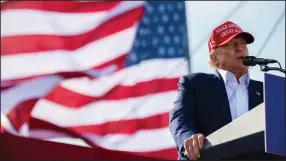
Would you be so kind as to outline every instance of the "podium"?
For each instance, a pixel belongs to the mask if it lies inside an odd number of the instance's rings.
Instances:
[[[285,78],[268,74],[265,74],[264,89],[264,102],[242,116],[206,137],[204,148],[201,153],[200,160],[208,160],[225,159],[232,160],[236,159],[241,160],[285,160],[285,88]]]

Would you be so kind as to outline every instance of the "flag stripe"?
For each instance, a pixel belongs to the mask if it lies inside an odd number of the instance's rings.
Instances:
[[[81,34],[91,30],[95,28],[99,25],[113,18],[123,14],[129,11],[142,6],[144,2],[137,1],[132,2],[134,3],[126,2],[122,2],[116,7],[108,11],[87,13],[66,13],[50,12],[39,10],[15,10],[1,11],[1,37],[9,36],[22,35],[68,35],[68,36]],[[24,22],[20,20],[25,20]],[[132,15],[129,16],[132,17]]]
[[[169,113],[167,112],[165,113],[164,113],[144,118],[126,120],[114,121],[106,122],[102,124],[72,127],[68,127],[68,129],[83,133],[88,133],[103,136],[111,134],[125,134],[129,135],[136,134],[137,131],[144,130],[154,130],[156,129],[168,127],[168,125]]]
[[[2,125],[1,123],[1,133],[5,133],[5,129]]]
[[[134,152],[149,152],[162,150],[172,148],[176,147],[175,146],[174,142],[171,136],[168,128],[159,128],[161,129],[151,130],[145,130],[137,131],[136,135],[113,134],[103,137],[90,134],[82,134],[84,139],[85,138],[86,138],[96,145],[106,149],[115,150]],[[153,146],[149,146],[150,143],[155,143],[151,145]],[[50,140],[52,139],[51,137]]]
[[[106,22],[101,24],[97,27],[85,33],[78,35],[67,36],[53,35],[31,35],[2,37],[1,42],[1,56],[20,54],[37,54],[38,52],[42,52],[56,50],[63,50],[72,51],[84,46],[94,41],[96,41],[125,29],[133,26],[139,20],[142,15],[142,7],[139,7],[113,18]]]
[[[174,58],[172,59],[151,59],[147,61],[143,61],[138,65],[136,65],[129,67],[107,76],[103,76],[97,79],[87,79],[85,78],[71,79],[61,82],[61,86],[72,91],[85,95],[94,97],[98,97],[104,95],[111,90],[115,88],[119,85],[127,86],[131,86],[141,82],[151,81],[155,79],[159,79],[178,78],[182,75],[187,72],[186,66],[187,62],[182,58]],[[165,68],[157,68],[161,66]]]
[[[56,138],[58,137],[79,138],[91,147],[98,147],[98,146],[85,137],[79,133],[76,133],[65,128],[60,127],[54,124],[49,123],[42,120],[31,117],[30,122],[29,120],[30,129],[29,133],[29,137],[40,139],[45,139],[43,140]],[[43,125],[43,127],[49,127],[49,129],[38,128],[34,128],[34,125]],[[49,130],[52,129],[54,130]]]
[[[176,82],[178,81],[178,77],[173,79],[159,80],[155,80],[151,83],[147,82],[137,84],[135,87],[119,87],[115,88],[115,91],[110,92],[106,95],[100,98],[84,96],[80,94],[71,91],[67,91],[65,88],[58,87],[46,96],[45,98],[56,103],[64,105],[69,108],[83,108],[83,105],[93,102],[103,100],[116,100],[120,99],[136,97],[141,96],[168,91],[176,89]],[[17,102],[13,108],[8,114],[8,118],[11,120],[16,120],[11,122],[15,129],[19,130],[23,124],[27,122],[29,118],[30,112],[39,98],[34,98],[32,99],[25,99],[21,102]],[[160,84],[160,87],[156,86]],[[149,88],[154,87],[156,88]]]
[[[4,91],[5,90],[11,87],[13,87],[23,82],[30,81],[33,79],[42,77],[46,77],[56,75],[61,77],[65,79],[72,78],[84,77],[95,78],[101,75],[108,74],[118,71],[124,68],[124,63],[127,56],[127,54],[123,54],[113,59],[111,59],[100,65],[99,65],[87,70],[76,72],[58,72],[50,74],[45,74],[28,77],[18,79],[14,79],[5,81],[1,81],[1,89],[2,87]]]
[[[10,89],[0,94],[4,101],[1,102],[2,108],[7,113],[14,110],[13,114],[18,111],[26,111],[32,109],[31,104],[26,104],[25,100],[34,99],[40,97],[45,97],[50,101],[63,105],[67,108],[83,108],[82,105],[93,102],[103,100],[116,100],[141,96],[158,93],[166,91],[175,90],[179,75],[183,74],[185,67],[185,62],[181,59],[176,59],[172,60],[152,60],[142,63],[142,66],[135,66],[113,74],[106,77],[108,80],[102,78],[93,80],[83,81],[83,79],[74,79],[62,82],[62,86],[56,86],[63,78],[58,76],[44,77],[30,81]],[[163,64],[167,66],[164,71],[156,71],[157,74],[147,73],[138,77],[134,80],[126,79],[126,75],[136,75],[136,73],[143,73]],[[17,121],[14,125],[19,129],[24,122]],[[98,89],[99,86],[106,86],[107,88],[103,91]],[[31,89],[38,89],[32,92],[23,92]],[[47,94],[49,89],[54,89],[51,91]],[[92,83],[94,88],[89,87]],[[179,71],[171,72],[175,69]],[[22,108],[24,109],[18,109],[14,107]],[[172,75],[168,75],[168,73],[172,73]],[[115,95],[120,93],[123,95]],[[139,82],[135,84],[132,82]],[[8,99],[13,97],[12,100]],[[76,85],[80,83],[80,86]],[[86,88],[89,91],[85,91]],[[128,95],[122,93],[128,93]]]
[[[12,134],[17,135],[17,132],[12,125],[10,121],[7,117],[2,111],[1,109],[1,127],[3,127],[4,132],[6,132]]]
[[[15,86],[16,85],[8,85],[6,86],[1,86],[1,92],[2,92],[11,88]]]
[[[94,12],[103,11],[111,9],[120,3],[120,1],[116,1],[112,2],[113,1],[107,1],[103,3],[101,2],[87,2],[81,3],[83,2],[69,1],[26,1],[18,1],[17,3],[8,1],[1,4],[1,12],[8,10],[19,10],[28,9],[45,11],[62,12],[68,13],[72,13],[76,12],[77,13]]]
[[[174,148],[175,146],[174,141],[169,131],[168,127],[164,128],[163,128],[151,130],[142,130],[138,131],[135,135],[113,134],[106,136],[102,137],[95,135],[88,134],[84,134],[85,138],[86,137],[94,143],[99,146],[107,149],[114,150],[128,151],[137,152],[144,152],[155,151],[170,148]]]
[[[4,114],[8,113],[20,103],[26,100],[31,99],[42,97],[50,90],[62,80],[62,78],[58,76],[51,76],[49,77],[45,77],[29,81],[16,86],[5,91],[1,92],[1,110]],[[24,105],[21,107],[25,107]]]
[[[80,146],[86,147],[90,147],[87,143],[80,138],[76,138],[70,137],[59,136],[49,139],[43,139],[44,140],[55,142],[69,144]],[[37,135],[44,135],[41,133],[39,134]],[[42,140],[42,136],[41,138]]]
[[[104,136],[100,136],[88,133],[81,133],[82,137],[86,138],[98,146],[108,149],[114,150],[118,150],[143,153],[159,151],[171,148],[176,151],[174,142],[170,134],[168,127],[163,127],[165,128],[160,128],[152,130],[139,130],[135,135],[117,134],[112,134]],[[56,127],[47,129],[41,127],[49,127],[55,125],[47,123],[44,121],[33,118],[31,121],[31,127],[32,127],[30,135],[32,137],[39,137],[43,136],[43,139],[47,139],[51,140],[54,138],[68,136],[68,133],[74,133],[74,131],[69,131],[71,130],[65,131],[67,129],[54,126]],[[149,144],[154,143],[152,147],[144,145],[142,144]]]
[[[45,138],[44,140],[63,143],[67,144],[71,144],[81,146],[89,147],[89,145],[85,143],[82,139],[69,137],[70,136],[66,136],[63,134],[59,134],[56,132],[49,132],[43,131],[45,132],[40,132],[32,130],[31,133],[31,134],[39,136],[48,136],[46,135],[53,136],[52,138]],[[139,155],[153,157],[158,158],[171,160],[171,159],[175,160],[177,157],[177,152],[175,147],[170,147],[172,148],[166,148],[157,150],[143,151],[135,151],[137,152],[128,151],[129,153]],[[155,141],[151,143],[156,143],[156,141]],[[42,137],[40,138],[43,139]],[[104,148],[107,149],[109,148]]]
[[[11,128],[13,134],[52,141],[89,147],[100,147],[112,150],[126,151],[137,154],[165,159],[177,159],[176,146],[168,127],[169,113],[177,96],[177,83],[180,77],[187,73],[187,63],[184,59],[184,55],[186,46],[182,43],[185,35],[185,8],[183,2],[167,2],[163,3],[138,1],[130,2],[126,1],[108,2],[103,1],[87,2],[70,1],[66,2],[8,2],[1,6],[1,45],[1,100],[1,116],[5,114],[5,118],[1,120],[1,132]],[[6,121],[2,126],[2,120]]]
[[[69,126],[65,128],[69,130],[78,133],[87,133],[96,135],[103,136],[111,134],[124,134],[129,135],[136,134],[137,131],[144,130],[149,130],[168,127],[169,112],[168,114],[168,112],[160,114],[151,116],[150,116],[143,118],[139,118],[126,120],[112,121],[108,121],[104,123],[95,125],[75,126]],[[35,130],[36,129],[42,129],[54,131],[62,131],[56,127],[51,124],[45,122],[45,121],[37,119],[32,119],[34,120],[30,123],[31,129]]]
[[[115,87],[115,88],[111,90],[105,95],[98,97],[94,97],[86,96],[76,92],[71,91],[67,89],[60,87],[56,87],[52,92],[48,94],[45,98],[56,103],[64,105],[70,108],[81,108],[85,105],[89,103],[98,101],[107,100],[122,100],[122,99],[138,97],[150,94],[152,94],[164,92],[172,90],[176,90],[177,86],[176,83],[178,82],[179,78],[174,78],[172,79],[158,79],[150,81],[145,82],[141,82],[133,86],[125,86],[119,85]]]
[[[132,46],[132,42],[134,39],[136,31],[136,26],[126,29],[115,34],[111,35],[107,38],[101,39],[100,41],[96,41],[76,50],[72,51],[61,51],[63,50],[56,51],[42,52],[35,54],[29,54],[13,56],[1,56],[1,80],[6,80],[22,78],[45,74],[50,74],[58,72],[69,71],[83,71],[95,67],[120,56],[129,52]],[[111,48],[106,48],[106,46],[114,46]],[[51,67],[50,62],[54,62]],[[10,69],[8,70],[2,70],[4,69]],[[121,42],[120,44],[117,42]]]
[[[10,121],[11,119],[11,124],[14,128],[15,130],[19,131],[23,125],[29,121],[31,112],[34,106],[37,102],[40,99],[38,98],[35,98],[31,99],[27,99],[22,102],[21,102],[14,107],[13,110],[11,110],[7,115],[7,117]]]
[[[170,91],[162,93],[143,96],[141,97],[125,99],[126,100],[107,101],[103,101],[91,103],[81,107],[80,109],[72,109],[68,107],[63,105],[57,104],[48,100],[44,99],[39,100],[35,106],[32,112],[32,116],[57,125],[66,127],[69,126],[78,126],[94,124],[101,124],[107,121],[116,121],[125,119],[129,119],[142,118],[163,113],[168,112],[172,108],[173,100],[176,96],[176,91]],[[49,115],[50,112],[54,115]],[[76,119],[69,119],[71,118],[78,118]]]
[[[100,97],[105,95],[113,89],[116,89],[117,86],[133,86],[137,84],[137,83],[151,81],[155,79],[166,79],[170,78],[174,79],[179,78],[179,76],[186,72],[186,62],[181,58],[176,59],[170,59],[162,60],[164,59],[151,60],[144,62],[137,66],[133,66],[123,70],[107,76],[92,80],[84,78],[80,79],[71,79],[61,82],[63,78],[57,75],[43,77],[25,82],[18,86],[11,88],[8,90],[1,92],[1,110],[5,113],[7,113],[20,102],[26,99],[29,99],[37,97],[43,97],[49,90],[54,88],[60,82],[60,86],[70,91],[72,91],[81,95],[93,97]],[[157,67],[159,66],[165,66],[164,71]],[[126,77],[131,75],[135,77]],[[147,72],[152,70],[154,72]],[[53,94],[52,90],[50,93]]]

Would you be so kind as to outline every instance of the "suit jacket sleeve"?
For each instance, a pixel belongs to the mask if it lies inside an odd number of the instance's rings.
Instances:
[[[195,96],[195,92],[191,81],[185,76],[184,76],[180,78],[178,85],[178,95],[173,108],[170,112],[169,115],[169,125],[170,131],[176,143],[178,152],[180,153],[184,150],[183,145],[184,147],[184,141],[190,137],[194,134],[198,133],[195,123],[196,118],[195,113],[196,107]]]

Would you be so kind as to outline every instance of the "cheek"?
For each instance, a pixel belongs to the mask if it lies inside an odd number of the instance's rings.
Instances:
[[[230,53],[226,54],[226,58],[227,56],[226,60],[227,58],[229,62],[233,62],[235,59],[236,61],[237,55],[235,52],[228,52]]]
[[[245,56],[248,56],[249,52],[247,48],[246,48],[244,52]]]
[[[226,65],[230,65],[236,63],[234,62],[235,60],[233,56],[229,54],[226,54],[222,56],[219,58],[219,64],[224,65],[222,66]]]
[[[224,56],[220,56],[218,59],[218,63],[221,65],[223,65],[228,64],[229,60],[228,56],[226,55],[222,55]]]
[[[221,60],[225,62],[231,61],[233,57],[232,55],[228,53],[229,54],[223,54],[225,55],[221,56]]]

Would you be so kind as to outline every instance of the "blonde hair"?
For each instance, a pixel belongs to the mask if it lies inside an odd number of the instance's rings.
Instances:
[[[209,58],[208,62],[211,68],[215,69],[216,68],[217,68],[215,64],[211,58],[211,55],[214,55],[218,53],[220,48],[216,48],[212,50],[209,54]]]

